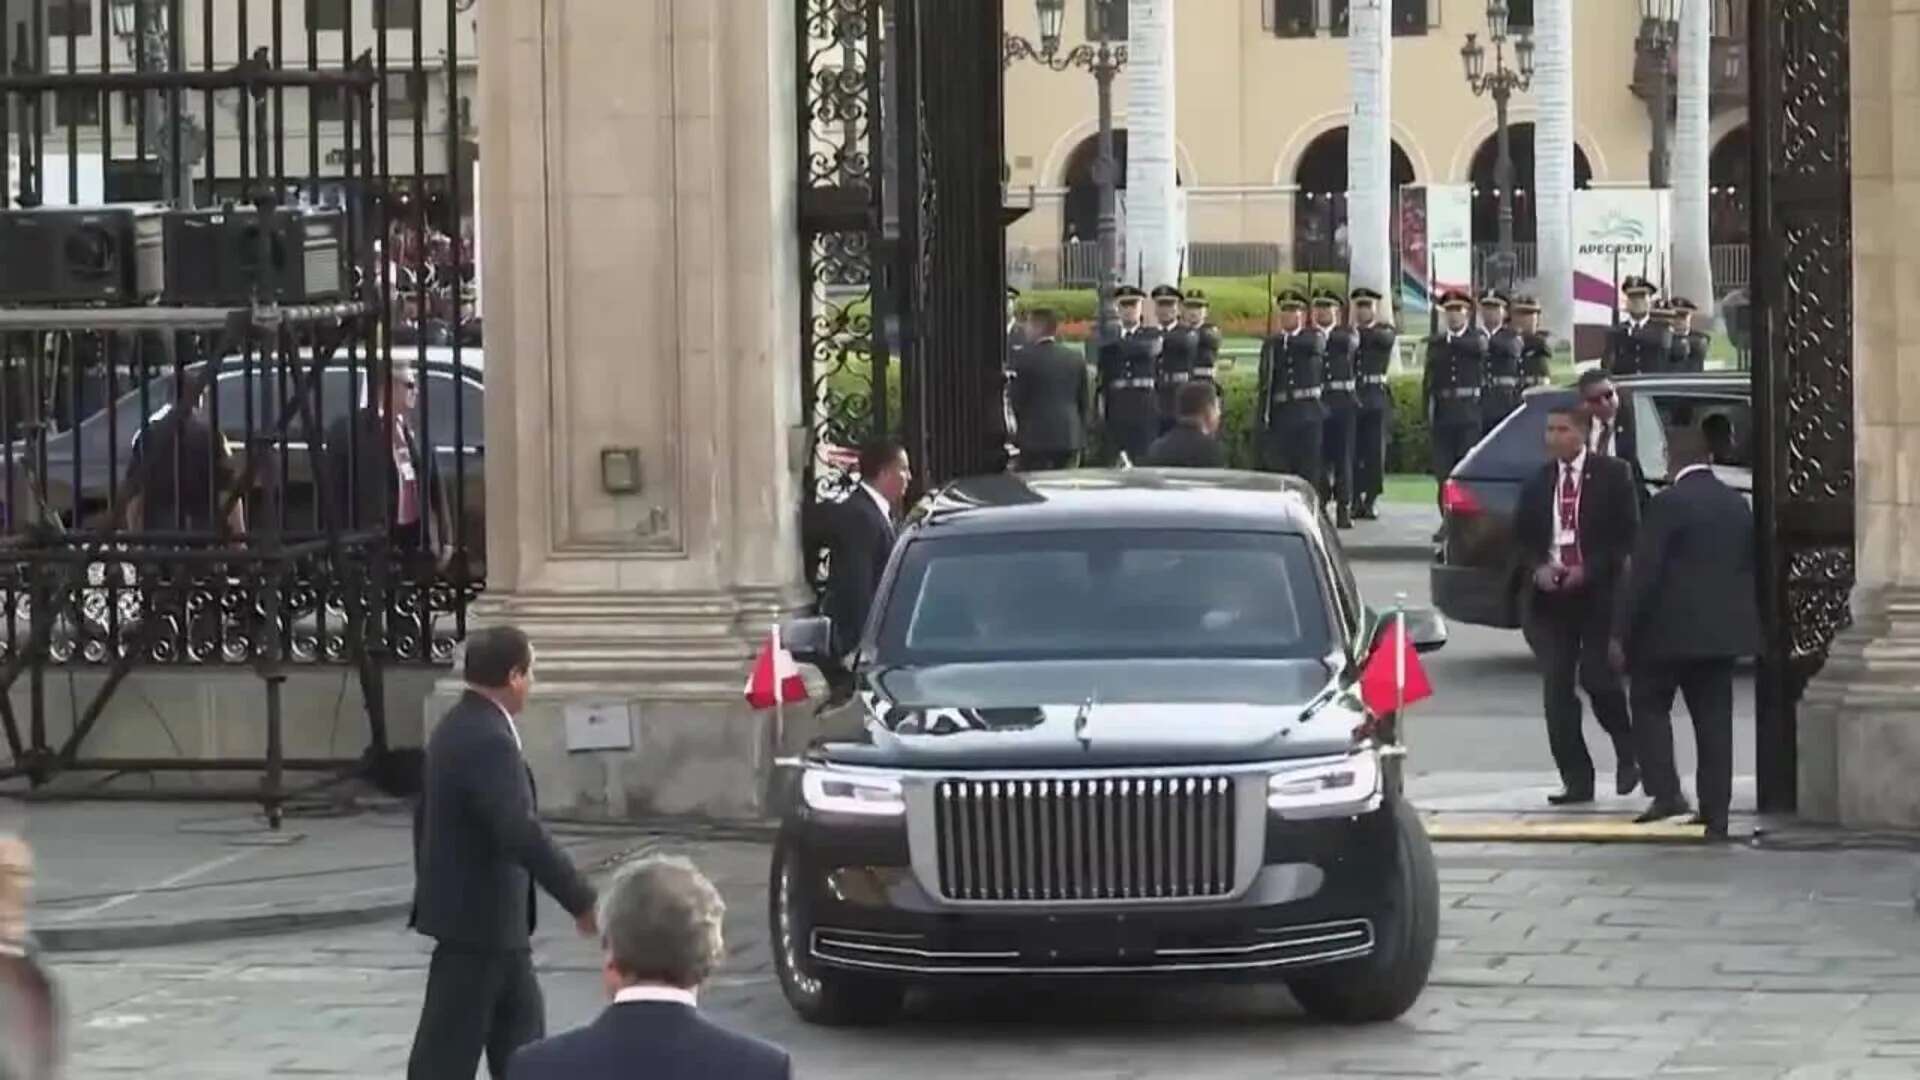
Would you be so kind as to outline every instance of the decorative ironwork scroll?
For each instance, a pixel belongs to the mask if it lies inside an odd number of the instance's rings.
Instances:
[[[1758,430],[1755,499],[1760,531],[1763,618],[1774,629],[1759,676],[1758,777],[1762,810],[1791,810],[1797,783],[1794,710],[1807,683],[1824,662],[1832,639],[1850,623],[1849,597],[1854,581],[1854,476],[1849,1],[1845,0],[1750,0],[1754,169],[1754,387]]]

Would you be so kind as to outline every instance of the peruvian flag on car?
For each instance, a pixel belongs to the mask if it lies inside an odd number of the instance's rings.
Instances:
[[[767,641],[758,654],[745,686],[744,695],[748,705],[757,710],[775,709],[785,704],[807,701],[808,695],[803,678],[794,657],[781,645],[779,629],[776,625],[770,632]]]

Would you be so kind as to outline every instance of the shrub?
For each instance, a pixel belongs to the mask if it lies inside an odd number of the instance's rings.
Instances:
[[[1228,278],[1188,278],[1184,287],[1203,290],[1208,295],[1211,319],[1230,335],[1265,335],[1269,309],[1267,276]],[[1027,291],[1016,305],[1021,312],[1038,307],[1051,307],[1062,315],[1062,338],[1090,337],[1097,315],[1097,293],[1092,289],[1048,289]],[[1346,276],[1338,274],[1309,274],[1288,272],[1271,277],[1273,293],[1290,286],[1304,292],[1329,289],[1345,293]]]

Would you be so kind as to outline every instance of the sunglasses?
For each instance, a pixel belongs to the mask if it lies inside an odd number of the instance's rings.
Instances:
[[[1616,399],[1617,395],[1616,390],[1605,390],[1596,394],[1585,396],[1584,400],[1588,402],[1611,401]]]

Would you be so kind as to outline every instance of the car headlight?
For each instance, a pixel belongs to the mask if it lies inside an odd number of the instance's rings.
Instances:
[[[810,768],[803,773],[802,788],[804,800],[809,808],[821,812],[882,817],[896,817],[905,814],[905,803],[899,778],[879,774],[859,773],[820,768]]]
[[[1270,777],[1267,801],[1269,809],[1284,818],[1299,819],[1342,816],[1368,812],[1377,807],[1381,792],[1381,773],[1378,753],[1371,747],[1338,758],[1318,759],[1281,770]]]

